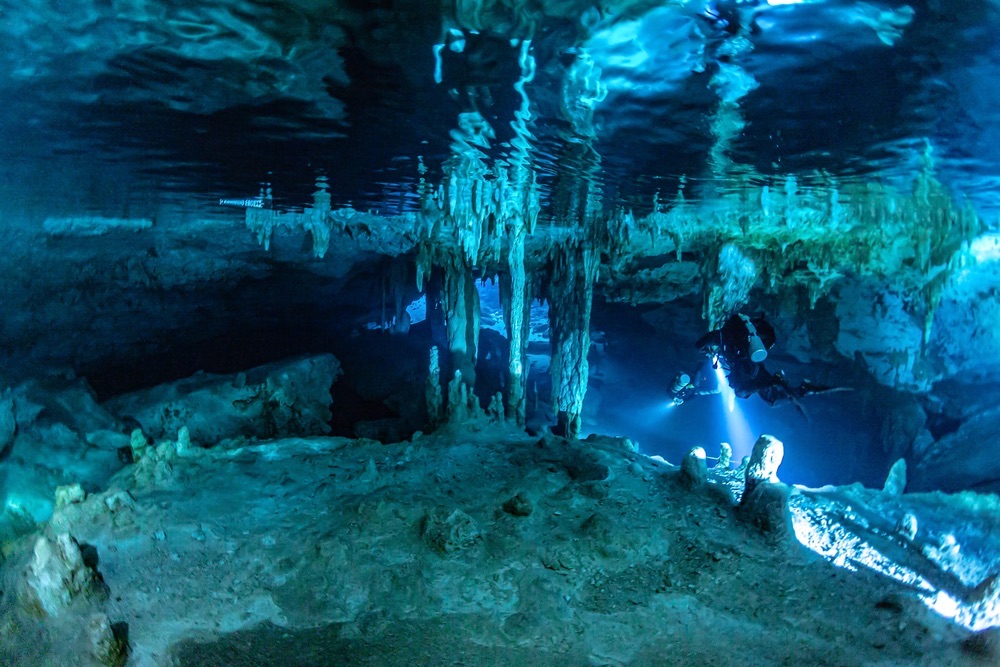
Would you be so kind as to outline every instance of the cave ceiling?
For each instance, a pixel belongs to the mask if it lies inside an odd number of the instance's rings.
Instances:
[[[1000,20],[994,1],[873,3],[820,0],[731,3],[695,1],[543,2],[251,2],[94,1],[53,2],[4,3],[2,84],[7,102],[0,114],[6,162],[82,156],[146,174],[159,188],[203,203],[240,193],[256,194],[257,183],[271,181],[279,206],[305,205],[317,173],[329,174],[333,204],[364,209],[414,209],[419,155],[435,177],[453,153],[460,113],[479,112],[492,137],[482,150],[488,158],[509,158],[522,91],[528,102],[528,152],[546,195],[557,201],[575,180],[590,178],[607,208],[622,205],[649,211],[654,193],[673,194],[681,176],[696,184],[714,178],[711,149],[720,140],[711,127],[722,97],[736,101],[745,126],[728,140],[727,157],[761,182],[794,174],[804,183],[823,175],[845,179],[866,176],[909,181],[927,140],[934,146],[949,183],[988,209],[997,170],[997,91],[988,84],[1000,57],[995,36]],[[516,89],[525,67],[522,45],[528,41],[532,79]],[[749,44],[734,49],[738,24]]]

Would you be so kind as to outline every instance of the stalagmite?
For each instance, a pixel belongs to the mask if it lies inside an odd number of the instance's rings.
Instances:
[[[733,451],[732,446],[727,442],[722,442],[720,445],[720,454],[715,467],[720,470],[728,470],[732,461]]]
[[[447,420],[452,423],[458,423],[466,421],[471,418],[481,416],[482,412],[478,404],[478,400],[468,384],[464,380],[460,371],[456,370],[452,379],[448,386],[447,407]]]
[[[27,592],[33,605],[37,607],[38,611],[53,617],[70,605],[71,601],[78,596],[86,596],[101,591],[100,581],[91,567],[85,564],[78,541],[67,533],[60,533],[52,539],[44,536],[38,537],[34,545],[33,558],[26,572]]]
[[[707,480],[708,474],[706,460],[706,451],[701,447],[693,447],[683,459],[681,465],[681,477],[682,483],[689,487],[693,488],[704,484]]]
[[[60,486],[55,489],[55,507],[58,508],[74,504],[82,503],[86,499],[86,494],[80,484],[74,483],[75,484]]]
[[[760,485],[764,483],[778,483],[777,471],[782,461],[784,453],[784,447],[782,442],[776,438],[766,434],[760,436],[754,445],[745,475],[746,485],[744,499],[748,496]]]
[[[745,470],[745,488],[740,502],[739,513],[742,518],[755,526],[763,532],[778,535],[786,535],[792,532],[790,516],[787,509],[788,487],[778,484],[777,471],[783,458],[784,447],[781,441],[769,435],[761,435],[756,442]]]
[[[487,409],[487,417],[490,422],[499,424],[503,422],[505,417],[503,397],[501,392],[497,392],[492,398]]]

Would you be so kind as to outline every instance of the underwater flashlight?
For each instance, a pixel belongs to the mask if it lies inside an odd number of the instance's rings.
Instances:
[[[748,343],[749,355],[752,362],[759,363],[763,362],[767,357],[767,352],[760,337],[753,333],[748,339]]]
[[[750,360],[755,363],[762,363],[767,357],[767,351],[762,341],[750,319],[744,315],[739,315],[743,321],[748,333],[748,352]]]

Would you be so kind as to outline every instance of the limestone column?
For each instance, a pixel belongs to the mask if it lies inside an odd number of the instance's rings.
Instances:
[[[444,422],[444,409],[440,373],[438,350],[437,346],[431,346],[429,353],[428,375],[425,387],[425,397],[428,416],[428,422],[431,429],[435,429]]]
[[[511,226],[507,231],[508,251],[507,258],[509,277],[501,278],[501,297],[509,347],[509,360],[506,405],[506,417],[515,420],[519,426],[524,426],[526,419],[525,384],[526,380],[526,357],[529,327],[530,297],[526,285],[524,247],[526,231],[522,221]]]
[[[581,415],[589,377],[587,356],[590,345],[589,329],[594,283],[598,265],[598,256],[595,250],[576,245],[560,249],[552,260],[548,297],[549,307],[551,358],[550,369],[553,391],[553,404],[558,411],[558,430],[567,438],[574,439],[578,437],[581,429]]]

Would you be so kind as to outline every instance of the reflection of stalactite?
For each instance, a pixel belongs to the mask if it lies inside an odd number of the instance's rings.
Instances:
[[[553,390],[553,404],[558,408],[558,427],[567,438],[577,438],[580,432],[582,408],[587,388],[589,369],[587,359],[590,343],[589,327],[594,284],[599,256],[596,249],[577,244],[559,249],[551,261],[551,274],[548,292],[552,357],[550,368]]]
[[[600,186],[601,157],[594,148],[577,137],[571,135],[566,137],[558,158],[561,168],[553,181],[549,198],[554,219],[569,223],[580,223],[587,219],[588,214],[601,211],[602,197]]]
[[[562,132],[563,146],[558,160],[561,168],[553,185],[550,198],[555,218],[562,221],[575,222],[584,222],[601,212],[602,196],[600,180],[601,157],[595,148],[597,134],[593,119],[595,107],[607,97],[607,87],[601,80],[601,69],[584,49],[579,49],[574,60],[565,73],[563,84],[560,114],[569,126]]]

